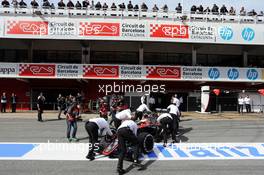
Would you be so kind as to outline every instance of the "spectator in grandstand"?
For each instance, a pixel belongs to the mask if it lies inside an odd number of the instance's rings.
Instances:
[[[203,11],[208,14],[211,12],[211,11],[209,7],[208,7]]]
[[[18,7],[18,1],[17,0],[13,0],[11,3],[15,9],[16,8]]]
[[[198,14],[203,14],[204,9],[202,5],[200,5],[197,9],[197,11],[200,13]]]
[[[81,3],[78,1],[77,2],[75,5],[76,10],[77,9],[81,9],[82,7]]]
[[[110,9],[115,11],[117,8],[116,4],[114,3],[112,3],[111,7],[112,8]]]
[[[94,1],[92,0],[90,6],[91,9],[94,9],[95,7]]]
[[[182,13],[182,8],[181,3],[178,3],[178,5],[175,9],[177,13]]]
[[[219,7],[215,4],[214,3],[212,10],[211,10],[213,14],[217,14],[215,15],[219,14]]]
[[[159,10],[159,9],[156,4],[155,4],[153,8],[152,9],[153,12],[158,12]]]
[[[13,94],[12,92],[11,99],[10,99],[12,112],[13,113],[17,112],[16,111],[17,97],[14,92]]]
[[[104,3],[102,8],[104,9],[102,10],[107,10],[108,9],[108,5],[105,3]]]
[[[125,11],[126,7],[124,3],[117,5],[119,6],[119,10],[123,11],[124,9]]]
[[[67,4],[67,8],[69,9],[73,9],[74,7],[74,5],[72,1],[70,0],[69,0]]]
[[[26,8],[27,6],[27,4],[22,0],[19,2],[19,7],[22,8]]]
[[[229,15],[236,15],[236,12],[234,8],[232,6],[229,11]]]
[[[35,1],[37,0],[32,0],[31,3],[32,8],[38,8],[39,4]]]
[[[2,2],[2,6],[5,7],[9,7],[10,5],[10,4],[7,0],[3,0]]]
[[[228,14],[228,11],[225,5],[223,5],[220,9],[220,14],[222,15],[226,15],[227,12]]]
[[[63,0],[59,0],[61,1],[58,3],[58,8],[60,9],[64,9],[65,7],[65,2],[64,4]]]
[[[51,9],[55,9],[55,6],[53,2],[50,6]]]
[[[128,11],[132,11],[133,10],[133,6],[131,1],[130,0],[127,6]]]
[[[252,10],[249,12],[248,11],[248,16],[256,16],[257,14],[254,9]]]
[[[141,11],[146,12],[148,9],[147,5],[143,2],[141,6]]]
[[[87,8],[89,5],[89,0],[83,0],[82,2],[82,6],[83,8]]]
[[[134,11],[139,11],[139,6],[136,4],[134,7]]]
[[[49,1],[48,0],[44,0],[43,3],[42,7],[46,9],[50,8],[51,6]]]
[[[264,16],[264,14],[262,10],[258,15],[259,16]]]
[[[95,6],[95,9],[98,10],[102,9],[102,6],[100,2],[98,1]]]
[[[241,7],[240,14],[241,16],[245,16],[246,15],[246,11],[244,7]]]
[[[163,11],[164,12],[168,12],[168,6],[166,4],[161,8]]]
[[[6,108],[7,100],[6,94],[4,91],[1,97],[1,112],[4,113],[6,112]]]
[[[197,9],[197,8],[194,4],[191,8],[191,12],[192,14],[196,13]]]

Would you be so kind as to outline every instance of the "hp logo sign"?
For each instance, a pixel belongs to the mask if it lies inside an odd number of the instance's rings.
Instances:
[[[223,40],[231,40],[233,36],[233,30],[229,27],[223,27],[219,28],[219,34]]]
[[[253,29],[249,28],[244,28],[244,30],[242,32],[242,38],[246,41],[252,41],[254,39],[255,35],[255,33]]]
[[[256,69],[248,69],[247,74],[247,78],[250,80],[256,80],[258,77],[258,71],[257,73]]]
[[[238,79],[239,75],[239,71],[237,69],[231,68],[233,69],[229,69],[227,73],[227,75],[230,80],[234,80]]]
[[[210,68],[208,72],[208,74],[209,78],[215,80],[219,78],[220,76],[220,71],[216,68]]]

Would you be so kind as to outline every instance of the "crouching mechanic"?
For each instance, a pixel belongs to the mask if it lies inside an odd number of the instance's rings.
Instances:
[[[164,142],[163,146],[166,147],[167,143],[167,139],[170,132],[173,131],[173,120],[172,116],[168,113],[164,113],[162,114],[157,118],[157,122],[160,123],[161,127],[163,131],[163,138]]]
[[[116,129],[120,126],[122,121],[127,120],[131,120],[132,118],[131,111],[130,109],[126,109],[122,111],[118,113],[117,113],[115,117],[116,117],[115,125]]]
[[[138,159],[139,149],[139,144],[137,136],[137,131],[138,127],[136,123],[132,120],[126,120],[122,122],[117,131],[118,140],[119,150],[120,150],[117,168],[117,172],[120,174],[124,174],[125,172],[125,170],[123,168],[123,161],[127,151],[126,144],[129,143],[133,146],[133,165],[136,166],[142,166],[139,161]]]
[[[136,113],[136,119],[137,119],[141,120],[143,116],[143,114],[145,111],[150,112],[151,112],[149,108],[148,108],[146,104],[143,103],[137,108]]]
[[[92,146],[91,150],[89,145],[89,151],[87,156],[86,157],[86,158],[91,160],[91,161],[95,159],[95,155],[94,150],[96,145],[94,144],[98,143],[98,134],[99,132],[101,136],[103,136],[107,134],[110,136],[113,136],[113,133],[112,133],[108,123],[104,118],[93,118],[95,119],[91,119],[85,123],[85,128],[89,136],[89,141],[92,145]]]

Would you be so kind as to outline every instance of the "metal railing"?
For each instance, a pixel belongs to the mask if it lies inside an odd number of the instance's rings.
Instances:
[[[121,18],[156,19],[163,20],[196,21],[212,21],[223,22],[254,23],[264,23],[264,16],[257,16],[259,15],[252,16],[244,15],[226,14],[206,12],[202,13],[203,12],[196,12],[196,13],[184,11],[183,12],[171,11],[157,11],[135,10],[106,9],[84,8],[80,9],[74,8],[49,8],[45,7],[33,8],[8,7],[7,7],[0,6],[0,16],[42,16],[50,17],[48,16],[55,17],[72,17],[70,18],[79,17],[87,17],[85,16],[100,18]]]

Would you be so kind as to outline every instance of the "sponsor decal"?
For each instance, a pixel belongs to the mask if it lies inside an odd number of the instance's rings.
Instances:
[[[251,28],[244,28],[242,32],[242,38],[246,41],[252,41],[255,37],[255,31]]]
[[[78,76],[82,74],[80,73],[79,73],[81,69],[81,65],[74,65],[64,64],[61,64],[57,65],[57,77],[74,78],[80,77]]]
[[[146,37],[145,32],[146,34],[146,25],[141,23],[142,24],[136,23],[122,23],[122,27],[121,30],[122,34],[120,34],[124,37]]]
[[[247,76],[248,80],[256,80],[258,77],[258,71],[255,69],[248,69],[247,72]]]
[[[228,40],[227,41],[232,39],[233,37],[233,32],[232,28],[225,26],[224,27],[220,27],[218,32],[219,32],[220,37],[224,40]]]
[[[80,22],[79,25],[79,35],[82,36],[120,36],[120,24],[118,23],[114,23],[96,22]]]
[[[55,77],[55,65],[32,64],[19,64],[19,76],[27,76],[48,77]]]
[[[74,22],[64,21],[60,22],[54,21],[50,21],[49,24],[49,35],[63,35],[61,36],[68,35],[75,35],[76,33],[76,26]]]
[[[220,76],[220,71],[216,68],[210,68],[208,72],[208,77],[213,80],[217,80]]]
[[[16,76],[17,74],[17,64],[1,63],[0,66],[0,76],[2,77],[4,77],[13,76],[11,75]]]
[[[146,74],[147,74],[146,78],[163,79],[163,78],[174,79],[180,79],[181,77],[181,68],[179,67],[171,67],[151,66],[147,66],[146,69]]]
[[[227,73],[228,78],[231,80],[235,80],[239,78],[239,71],[237,69],[233,68],[231,69],[229,69]]]
[[[183,67],[182,70],[182,79],[192,80],[196,79],[194,80],[202,80],[203,78],[203,69],[198,67]]]
[[[123,65],[121,66],[120,67],[120,78],[135,79],[139,78],[137,79],[143,78],[143,67],[141,66],[136,65],[134,66],[130,65],[132,66],[128,65]]]
[[[209,27],[203,26],[190,26],[190,31],[191,39],[200,40],[214,40],[215,38],[215,31],[213,27],[207,26]]]
[[[7,28],[6,33],[9,34],[13,34],[30,35],[48,35],[48,22],[46,21],[24,21],[8,20],[7,23]]]
[[[108,66],[92,65],[84,65],[83,68],[83,77],[104,78],[119,78],[119,67],[117,66]]]
[[[186,25],[180,25],[162,24],[150,24],[150,37],[170,38],[177,38],[188,39],[189,37],[189,27]]]

